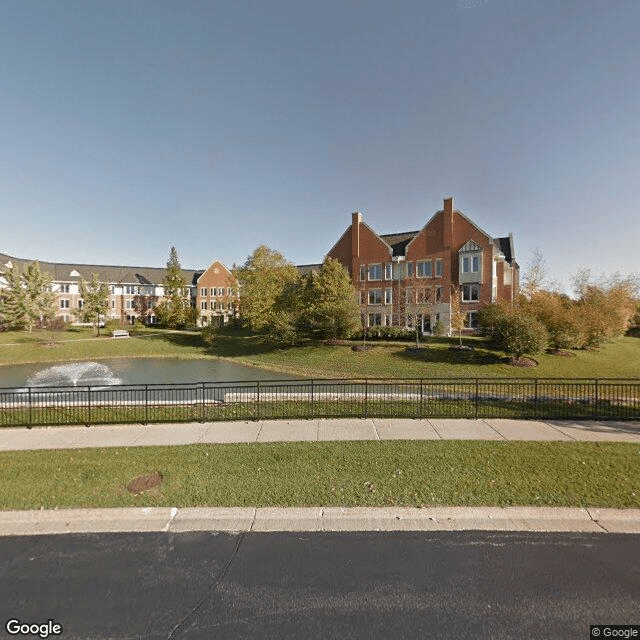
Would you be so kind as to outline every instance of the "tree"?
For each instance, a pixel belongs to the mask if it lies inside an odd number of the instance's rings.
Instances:
[[[450,320],[451,328],[458,331],[459,337],[459,343],[462,347],[462,329],[464,328],[466,319],[465,313],[461,311],[460,296],[460,290],[456,285],[452,285],[450,297]]]
[[[41,270],[38,261],[34,261],[28,265],[23,275],[23,281],[25,292],[25,323],[30,333],[36,322],[50,321],[55,315],[55,297],[51,290],[51,280],[50,276]]]
[[[152,314],[156,307],[158,301],[158,297],[152,293],[149,292],[147,287],[142,286],[134,297],[133,302],[137,315],[138,320],[144,324],[147,323],[148,316]],[[150,287],[150,290],[153,291],[154,287]]]
[[[101,316],[105,315],[108,309],[108,305],[109,289],[107,284],[99,280],[99,275],[93,272],[89,284],[82,277],[80,281],[80,291],[83,301],[83,312],[86,317],[91,319],[96,329],[97,335],[100,335]]]
[[[50,320],[55,316],[54,296],[50,291],[51,281],[49,276],[41,271],[38,261],[28,264],[23,274],[17,266],[13,265],[2,274],[8,286],[2,290],[0,309],[4,324],[10,329],[21,329],[26,328],[31,332],[36,322]]]
[[[175,247],[171,247],[169,259],[167,263],[165,277],[163,278],[164,298],[163,302],[157,306],[156,311],[159,322],[165,326],[173,328],[184,327],[188,322],[193,314],[189,313],[190,305],[190,301],[184,292],[187,291],[185,276],[184,277]]]
[[[298,280],[298,272],[295,266],[286,260],[282,254],[262,244],[255,249],[247,259],[242,267],[232,269],[238,283],[240,295],[239,305],[240,315],[254,332],[268,332],[274,326],[278,312],[276,304],[278,298],[284,294],[286,288]]]
[[[3,324],[9,329],[20,329],[25,326],[26,310],[26,292],[22,284],[22,276],[18,267],[13,265],[2,274],[7,286],[0,291],[0,312]]]
[[[348,336],[360,326],[360,310],[354,289],[349,274],[339,261],[326,257],[316,276],[312,272],[300,280],[302,284],[298,288],[299,303],[296,305],[300,311],[298,326],[311,336],[321,338],[339,338]]]
[[[573,304],[569,298],[556,293],[541,290],[531,293],[528,299],[522,299],[520,309],[526,314],[535,318],[544,325],[548,333],[549,345],[556,351],[576,346],[579,341],[580,329],[576,315],[572,309]]]

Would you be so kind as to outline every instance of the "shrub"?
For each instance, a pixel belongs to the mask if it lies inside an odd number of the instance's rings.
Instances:
[[[506,316],[497,324],[496,329],[500,342],[503,346],[503,350],[517,360],[526,353],[532,355],[543,351],[548,343],[548,334],[544,325],[532,317],[521,314],[514,313]]]
[[[441,337],[443,336],[445,332],[445,328],[444,324],[440,321],[437,321],[434,325],[432,330],[432,334],[436,337]]]

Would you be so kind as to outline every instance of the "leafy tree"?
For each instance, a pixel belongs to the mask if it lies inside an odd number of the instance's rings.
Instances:
[[[529,298],[521,301],[521,310],[526,314],[535,318],[544,325],[548,333],[550,347],[557,351],[575,346],[579,343],[580,328],[577,317],[572,308],[572,303],[570,299],[562,295],[546,291],[540,290],[532,293]]]
[[[298,322],[298,326],[310,336],[322,338],[339,338],[348,336],[360,326],[360,311],[356,296],[349,274],[339,261],[326,257],[316,276],[311,273],[301,279],[301,286],[297,287],[299,302],[293,306],[298,308],[300,314]]]
[[[96,329],[97,335],[100,335],[101,316],[106,315],[108,308],[109,289],[107,283],[100,281],[97,273],[92,273],[91,280],[87,283],[82,277],[80,283],[80,291],[83,301],[83,312],[86,317],[91,319]]]
[[[0,315],[5,326],[10,329],[22,329],[26,323],[27,306],[26,291],[23,285],[21,272],[17,266],[13,265],[2,274],[7,286],[0,291]]]
[[[462,329],[464,328],[466,319],[465,314],[461,309],[460,296],[460,289],[455,285],[451,286],[450,309],[450,321],[452,329],[458,331],[459,337],[459,343],[462,347]]]
[[[186,280],[183,274],[176,249],[172,246],[166,268],[165,278],[163,278],[164,298],[163,302],[158,305],[156,309],[156,314],[160,323],[170,328],[184,327],[189,321],[192,313],[189,313],[190,305],[190,301],[185,293],[187,291]]]
[[[2,291],[2,302],[0,309],[4,323],[10,328],[16,329],[27,328],[30,333],[37,322],[47,322],[55,316],[55,296],[50,292],[51,281],[50,277],[40,269],[39,263],[35,261],[27,266],[22,274],[17,266],[13,265],[3,274],[8,286]]]
[[[276,305],[278,298],[284,294],[286,288],[298,280],[298,272],[295,266],[286,260],[282,254],[262,244],[255,249],[247,259],[242,267],[234,268],[233,273],[238,283],[240,295],[239,310],[243,319],[254,332],[269,332],[276,322],[279,310]]]
[[[134,307],[136,311],[138,321],[146,325],[147,323],[147,319],[153,312],[158,302],[158,296],[148,292],[143,285],[133,299]]]

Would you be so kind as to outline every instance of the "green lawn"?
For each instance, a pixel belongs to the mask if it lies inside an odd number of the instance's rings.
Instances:
[[[362,506],[527,505],[640,508],[640,444],[606,443],[430,441],[410,442],[337,442],[191,445],[187,446],[7,452],[0,453],[0,509],[141,506]],[[160,470],[164,478],[163,485],[135,497],[126,490],[127,483],[136,476]]]
[[[422,343],[429,348],[417,356],[406,352],[407,343],[371,342],[373,350],[354,353],[349,346],[326,346],[317,344],[288,349],[278,349],[257,337],[225,329],[211,353],[241,363],[288,373],[318,378],[323,377],[361,378],[366,377],[436,378],[447,377],[463,378],[472,377],[530,377],[605,378],[609,377],[640,378],[640,338],[623,337],[613,340],[596,351],[574,350],[572,358],[541,353],[534,357],[540,365],[530,368],[516,367],[500,362],[504,354],[488,348],[482,338],[466,338],[463,343],[474,346],[474,351],[450,351],[449,347],[459,341],[452,338],[429,338]]]
[[[640,339],[629,337],[616,338],[595,351],[573,351],[573,357],[564,357],[548,354],[535,355],[539,365],[531,368],[515,367],[500,362],[504,354],[489,349],[481,338],[465,338],[464,343],[475,346],[473,351],[450,351],[449,346],[456,343],[457,339],[425,339],[427,350],[416,356],[406,352],[407,343],[371,343],[375,348],[366,352],[353,352],[349,346],[326,346],[316,343],[289,349],[279,349],[260,336],[229,328],[221,329],[216,345],[210,349],[204,346],[197,331],[172,332],[159,329],[147,329],[139,336],[123,339],[102,338],[95,339],[90,329],[75,328],[54,336],[52,345],[50,333],[0,332],[0,364],[98,359],[113,357],[142,357],[225,358],[234,362],[307,377],[324,378],[399,377],[403,378],[492,377],[640,378]]]

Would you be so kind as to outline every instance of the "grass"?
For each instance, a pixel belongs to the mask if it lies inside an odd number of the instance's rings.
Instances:
[[[66,331],[54,334],[46,331],[29,333],[25,332],[0,332],[0,364],[36,363],[41,362],[62,362],[101,359],[116,357],[163,357],[202,358],[213,357],[207,351],[198,331],[183,331],[179,332],[150,328],[146,328],[138,334],[125,339],[114,339],[104,334],[97,338],[93,329],[81,327],[73,327]]]
[[[238,402],[206,405],[186,403],[182,406],[129,406],[113,407],[77,405],[68,407],[53,406],[28,409],[4,409],[0,415],[0,428],[16,426],[105,424],[256,420],[271,419],[357,417],[451,418],[570,419],[638,419],[640,402],[631,398],[624,404],[602,400],[597,407],[591,402],[578,402],[546,399],[536,403],[523,400],[481,399],[477,411],[473,400],[447,400],[433,398],[422,402],[405,400],[346,400],[306,401],[262,401],[259,406],[254,402]]]
[[[565,357],[548,354],[539,354],[535,356],[539,366],[531,368],[514,367],[501,362],[503,354],[488,348],[482,338],[465,338],[463,343],[474,346],[473,351],[450,351],[449,347],[457,342],[456,338],[428,338],[423,343],[430,348],[417,355],[411,355],[405,350],[411,343],[394,343],[372,342],[374,349],[363,352],[353,352],[349,346],[328,346],[314,344],[288,349],[277,349],[259,337],[231,330],[225,330],[220,332],[217,343],[210,353],[243,364],[257,366],[290,374],[312,377],[344,378],[381,377],[422,378],[516,377],[531,378],[557,377],[576,378],[640,378],[640,339],[629,337],[622,337],[611,341],[596,351],[573,350],[574,357]]]
[[[139,337],[115,340],[109,337],[94,339],[93,330],[85,328],[74,328],[57,335],[54,345],[42,344],[49,340],[51,333],[0,332],[0,364],[64,361],[130,357],[223,358],[237,363],[305,377],[326,378],[398,377],[403,378],[483,377],[524,378],[564,377],[569,378],[640,378],[640,338],[622,337],[611,341],[595,351],[573,351],[574,357],[564,357],[548,354],[535,355],[539,366],[531,368],[514,367],[501,362],[503,354],[488,348],[482,338],[465,338],[464,343],[475,346],[472,351],[450,351],[448,347],[457,342],[455,338],[427,338],[424,343],[430,348],[416,356],[406,352],[407,343],[389,343],[377,342],[371,351],[353,352],[349,346],[329,346],[313,343],[289,349],[279,349],[262,337],[230,328],[221,329],[215,347],[209,349],[204,345],[197,331],[173,332],[154,328],[145,330]]]
[[[379,442],[270,443],[199,445],[160,447],[2,452],[0,456],[0,508],[5,510],[134,506],[360,506],[517,505],[640,508],[640,443],[605,443],[433,441],[407,442]],[[155,471],[163,473],[163,485],[136,496],[126,490],[127,483],[136,476]]]

